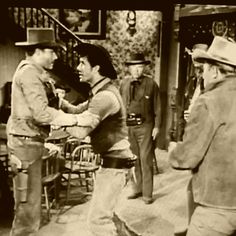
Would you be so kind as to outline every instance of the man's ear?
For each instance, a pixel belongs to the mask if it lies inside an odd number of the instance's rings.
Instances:
[[[93,67],[94,70],[99,73],[100,67],[100,65],[97,65]]]
[[[42,51],[41,49],[37,48],[35,50],[35,54],[39,55]]]

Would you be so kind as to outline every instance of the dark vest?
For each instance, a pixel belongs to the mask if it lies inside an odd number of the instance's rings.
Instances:
[[[118,90],[112,83],[108,83],[99,90],[98,93],[105,90],[107,91],[111,91],[117,98],[119,102],[120,106],[120,110],[115,114],[107,117],[103,120],[100,123],[90,134],[91,139],[91,143],[95,152],[97,153],[104,154],[116,143],[128,136],[127,135],[126,118],[125,110],[120,94]]]

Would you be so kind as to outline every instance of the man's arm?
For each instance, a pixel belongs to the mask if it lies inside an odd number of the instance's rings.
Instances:
[[[152,134],[153,139],[155,139],[160,131],[161,123],[161,104],[160,93],[159,88],[156,82],[154,80],[153,91],[153,102],[154,118],[154,128]]]
[[[208,109],[207,105],[205,104],[203,99],[199,98],[196,102],[189,117],[189,121],[186,126],[185,132],[183,138],[183,142],[178,143],[176,147],[170,152],[169,157],[169,161],[173,168],[180,169],[193,169],[197,167],[204,157],[210,144],[215,133],[215,129],[214,125],[213,120]]]
[[[77,105],[74,105],[70,103],[66,100],[65,99],[61,99],[61,103],[60,110],[61,108],[64,112],[73,114],[77,114],[81,113],[87,109],[88,107],[88,101],[86,101]]]
[[[66,125],[64,126],[71,125],[75,125],[76,123],[76,118],[75,116],[71,114],[67,114],[52,107],[50,107],[49,108],[47,95],[43,84],[39,77],[38,73],[33,69],[35,68],[27,68],[27,70],[22,71],[22,73],[20,83],[25,99],[25,101],[27,104],[29,108],[32,113],[33,118],[38,124],[45,125],[54,124],[53,123],[56,118],[58,120],[57,124],[53,125]]]
[[[116,97],[112,92],[108,91],[102,91],[97,94],[92,98],[90,102],[87,110],[80,114],[76,115],[77,117],[77,126],[75,127],[68,127],[66,130],[69,134],[79,139],[84,139],[93,130],[98,126],[100,122],[110,115],[114,114],[118,112],[120,108],[120,105]]]

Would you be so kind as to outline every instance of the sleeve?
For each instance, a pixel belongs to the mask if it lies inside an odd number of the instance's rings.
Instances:
[[[87,110],[80,114],[76,115],[77,117],[77,126],[75,127],[70,127],[66,129],[69,134],[79,139],[82,139],[89,135],[89,133],[93,130],[98,126],[100,122],[110,115],[114,114],[118,112],[120,108],[120,105],[116,97],[112,92],[108,91],[103,91],[98,93],[92,98]]]
[[[154,80],[154,84],[153,88],[154,90],[153,94],[154,98],[153,106],[155,107],[153,107],[155,120],[154,121],[155,127],[158,127],[160,130],[161,122],[161,106],[160,91],[158,86],[156,82]]]
[[[48,100],[44,86],[39,76],[40,76],[34,68],[29,68],[28,66],[28,68],[22,71],[20,83],[26,102],[30,110],[35,121],[36,122],[42,125],[47,125],[52,123],[55,119],[60,117],[61,115],[61,120],[63,123],[63,125],[71,125],[76,124],[76,118],[72,116],[74,115],[69,114],[65,114],[64,112],[56,110],[56,109],[48,106]],[[61,122],[60,125],[62,125]]]
[[[74,105],[67,101],[68,100],[62,99],[61,100],[61,107],[60,107],[64,112],[68,113],[77,114],[81,113],[87,109],[88,107],[88,101],[86,101],[77,105]]]
[[[197,167],[204,157],[211,142],[215,133],[215,131],[213,119],[206,104],[204,103],[202,99],[198,99],[193,107],[191,114],[190,113],[189,121],[186,126],[185,132],[183,138],[183,142],[179,142],[174,150],[171,151],[169,155],[169,161],[172,167],[176,169],[193,169]]]

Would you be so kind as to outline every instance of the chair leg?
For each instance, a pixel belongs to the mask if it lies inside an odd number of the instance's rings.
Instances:
[[[68,203],[70,191],[70,187],[71,177],[71,173],[69,173],[68,176],[67,190],[66,197],[66,203]]]
[[[89,185],[89,173],[85,173],[85,177],[86,187],[87,192],[90,192]]]
[[[48,197],[47,186],[44,186],[44,192],[45,200],[47,215],[49,221],[50,219],[50,206]]]

